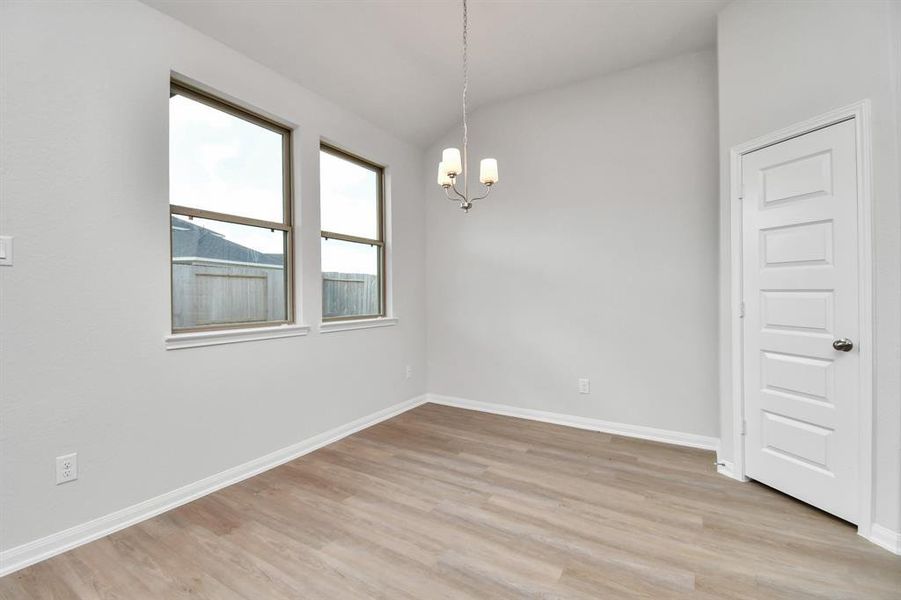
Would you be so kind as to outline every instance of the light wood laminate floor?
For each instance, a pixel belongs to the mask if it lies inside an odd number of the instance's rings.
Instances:
[[[901,559],[861,539],[852,526],[758,484],[736,482],[714,473],[713,453],[428,404],[415,409],[285,465],[87,545],[0,579],[0,598],[246,599],[439,598],[901,598]]]

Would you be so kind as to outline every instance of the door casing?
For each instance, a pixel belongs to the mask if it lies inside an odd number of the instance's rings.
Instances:
[[[871,191],[872,177],[870,127],[870,100],[863,100],[737,145],[730,149],[730,201],[731,215],[729,245],[730,256],[728,289],[723,291],[729,298],[728,312],[731,333],[730,362],[721,364],[721,378],[731,382],[730,393],[733,412],[732,426],[733,455],[731,461],[718,462],[718,472],[741,481],[748,481],[745,471],[745,421],[743,341],[742,200],[742,155],[848,120],[854,120],[856,139],[858,203],[858,252],[859,270],[858,283],[860,328],[859,357],[860,361],[859,454],[859,494],[860,504],[858,533],[869,539],[872,524],[873,502],[873,341],[874,337],[873,308],[872,200]]]

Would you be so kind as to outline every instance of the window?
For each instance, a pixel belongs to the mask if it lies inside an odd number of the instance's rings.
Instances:
[[[381,317],[385,315],[384,269],[385,259],[383,205],[383,169],[377,166],[323,144],[320,154],[320,187],[323,320],[337,320]]]
[[[292,258],[290,130],[266,119],[192,89],[173,83],[170,90],[169,115],[172,323],[173,332],[283,324],[293,321],[291,262]]]

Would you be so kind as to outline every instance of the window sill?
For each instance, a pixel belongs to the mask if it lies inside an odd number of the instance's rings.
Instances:
[[[310,326],[293,324],[263,327],[194,332],[173,334],[165,338],[165,345],[167,350],[172,350],[234,343],[301,336],[309,334]]]
[[[394,317],[382,317],[382,318],[336,321],[329,321],[321,323],[319,329],[321,333],[328,333],[342,331],[385,327],[397,325],[398,319]]]

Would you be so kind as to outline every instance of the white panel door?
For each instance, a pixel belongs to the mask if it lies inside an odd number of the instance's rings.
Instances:
[[[851,119],[744,155],[742,160],[744,343],[744,378],[746,433],[746,475],[854,523],[858,519],[859,397],[859,350],[841,341],[856,342],[859,333],[857,191],[855,124]]]

